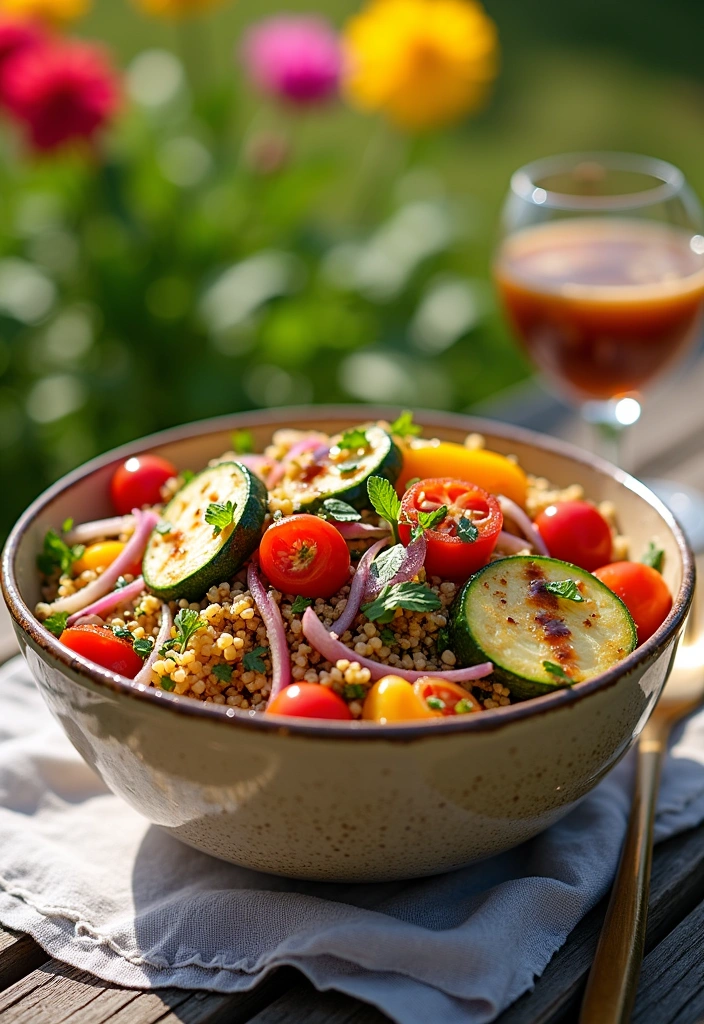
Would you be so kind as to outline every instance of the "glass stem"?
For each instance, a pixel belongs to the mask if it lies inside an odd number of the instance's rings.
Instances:
[[[597,454],[623,469],[623,440],[624,432],[626,428],[622,425],[604,421],[593,424],[596,438],[595,447]]]

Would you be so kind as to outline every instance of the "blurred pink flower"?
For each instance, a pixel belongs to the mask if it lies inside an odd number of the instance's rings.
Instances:
[[[0,72],[8,59],[21,52],[46,43],[46,34],[43,28],[36,22],[29,19],[10,16],[0,16]]]
[[[310,105],[324,102],[337,92],[341,68],[341,52],[339,40],[333,28],[322,18],[315,16],[295,16],[281,15],[264,20],[250,28],[244,39],[243,56],[251,79],[261,91],[297,105]]]
[[[5,65],[2,77],[2,98],[5,106],[15,119],[24,125],[33,148],[40,151],[52,151],[72,140],[91,140],[112,118],[117,111],[120,93],[117,75],[101,47],[81,42],[65,42],[56,40],[43,46],[27,49],[10,58]]]

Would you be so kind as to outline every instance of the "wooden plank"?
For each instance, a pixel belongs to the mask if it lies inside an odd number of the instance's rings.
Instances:
[[[334,992],[318,993],[309,982],[301,982],[289,993],[283,996],[264,1009],[250,1020],[249,1024],[388,1024],[388,1018],[376,1009],[353,998]]]
[[[704,904],[700,904],[644,960],[642,977],[633,1017],[633,1024],[696,1024],[704,1018],[704,945],[700,939],[704,930]]]
[[[14,984],[24,976],[32,971],[46,960],[46,955],[41,949],[29,936],[0,928],[0,992]]]

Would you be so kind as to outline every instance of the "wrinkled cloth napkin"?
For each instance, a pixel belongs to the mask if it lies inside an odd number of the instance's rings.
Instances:
[[[582,916],[605,894],[614,874],[628,814],[631,771],[625,761],[561,822],[523,846],[484,863],[442,876],[389,886],[314,884],[273,877],[228,865],[189,848],[157,829],[108,791],[75,751],[45,707],[19,657],[0,670],[0,923],[31,934],[51,956],[125,987],[147,988],[171,986],[229,992],[250,989],[277,965],[294,965],[320,990],[338,989],[375,1005],[398,1024],[478,1024],[491,1020],[532,985]],[[656,833],[659,840],[704,820],[704,713],[690,720],[677,737],[664,771]]]

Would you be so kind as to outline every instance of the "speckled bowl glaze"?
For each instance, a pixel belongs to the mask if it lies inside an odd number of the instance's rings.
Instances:
[[[55,484],[26,511],[13,530],[3,554],[3,590],[25,658],[46,701],[79,752],[114,792],[154,823],[190,845],[222,859],[263,871],[316,880],[369,881],[406,878],[446,871],[505,850],[535,835],[561,817],[617,763],[640,733],[666,681],[693,590],[693,558],[676,520],[647,488],[618,469],[552,439],[488,421],[430,412],[416,414],[429,435],[460,442],[470,430],[484,433],[489,448],[518,457],[523,467],[562,486],[579,481],[591,499],[613,501],[636,554],[655,536],[666,551],[665,576],[675,598],[672,612],[655,635],[614,669],[593,680],[541,698],[444,723],[385,726],[291,720],[284,729],[277,720],[133,685],[69,652],[34,619],[31,611],[40,595],[34,560],[46,530],[70,516],[83,521],[109,514],[108,482],[117,463],[138,452],[157,451],[182,468],[198,467],[228,448],[232,429],[251,429],[260,451],[278,425],[335,430],[376,417],[393,418],[397,410],[337,406],[244,414],[179,428],[134,443],[93,461]]]

